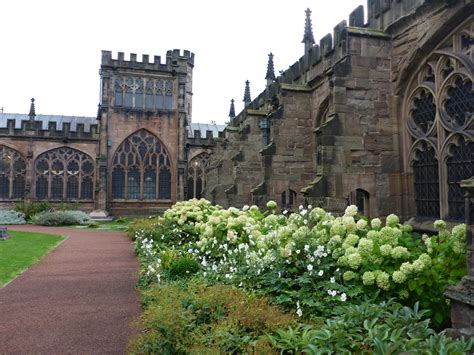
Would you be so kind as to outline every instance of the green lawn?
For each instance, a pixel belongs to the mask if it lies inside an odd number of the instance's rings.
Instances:
[[[38,261],[63,240],[63,236],[38,233],[20,232],[8,230],[8,232],[11,238],[5,241],[0,241],[0,288],[4,285],[33,264]]]

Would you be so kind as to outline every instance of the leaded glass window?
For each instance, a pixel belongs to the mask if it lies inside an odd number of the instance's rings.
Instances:
[[[6,146],[0,145],[0,200],[16,200],[23,199],[25,194],[26,163],[26,162],[19,152]]]
[[[408,170],[412,169],[415,195],[416,216],[436,219],[440,218],[461,221],[464,217],[464,196],[458,182],[474,175],[474,126],[473,115],[474,109],[473,72],[474,64],[470,46],[466,45],[467,34],[472,32],[472,22],[466,22],[465,29],[461,24],[458,32],[439,42],[439,48],[443,50],[435,50],[423,60],[424,64],[412,78],[408,85],[405,104],[407,129],[405,152],[411,156],[411,161],[407,160]]]
[[[438,162],[436,158],[434,149],[430,148],[425,145],[423,150],[418,150],[413,165],[415,192],[415,199],[417,216],[422,217],[427,217],[438,218],[440,210],[439,207],[439,185]]]
[[[167,169],[166,167],[161,169],[160,168],[159,185],[159,199],[166,200],[171,199],[171,174],[168,167]]]
[[[89,155],[72,148],[63,147],[48,151],[39,155],[35,162],[35,186],[36,198],[39,200],[93,200],[94,172],[94,165],[93,160]]]
[[[191,159],[188,166],[188,187],[187,194],[188,198],[201,198],[204,190],[206,186],[206,173],[208,168],[210,156],[206,153],[202,153]]]
[[[164,147],[157,137],[143,129],[133,134],[124,140],[115,152],[113,160],[111,189],[112,193],[112,199],[117,200],[167,200],[171,199],[171,171],[169,155]]]
[[[448,199],[449,218],[453,220],[463,220],[465,216],[464,203],[464,195],[459,183],[463,180],[474,176],[474,142],[466,142],[461,138],[458,145],[453,145],[450,150],[450,155],[447,161]]]
[[[119,108],[124,107],[128,109],[133,109],[150,111],[161,110],[170,110],[173,108],[174,86],[173,80],[167,79],[141,78],[131,77],[126,76],[115,80],[114,87],[115,107]]]

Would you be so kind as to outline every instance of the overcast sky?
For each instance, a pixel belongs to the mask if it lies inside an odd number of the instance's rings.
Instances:
[[[176,48],[189,50],[195,53],[193,92],[193,122],[227,122],[231,98],[236,99],[236,113],[242,111],[245,80],[249,80],[252,100],[264,89],[268,53],[274,52],[275,73],[286,69],[300,58],[304,51],[303,40],[305,9],[309,7],[312,11],[313,32],[316,42],[342,20],[348,18],[349,13],[359,5],[366,5],[366,0],[250,0],[222,1],[198,0],[127,0],[84,0],[78,1],[56,0],[2,0],[0,4],[0,105],[7,113],[28,113],[30,98],[36,98],[36,113],[84,116],[95,116],[99,99],[99,72],[102,50],[111,50],[115,59],[117,51],[125,52],[126,60],[130,53],[136,53],[141,61],[141,54],[161,55],[164,63],[167,50]]]

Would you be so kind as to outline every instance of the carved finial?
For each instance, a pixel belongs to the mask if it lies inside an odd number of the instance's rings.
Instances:
[[[35,109],[35,99],[33,98],[32,97],[31,102],[29,114],[30,119],[32,119],[36,116]]]
[[[243,100],[245,106],[246,106],[251,102],[250,89],[249,85],[249,81],[248,80],[244,83],[246,84],[245,89]]]
[[[315,44],[315,42],[312,29],[311,15],[311,11],[308,7],[305,11],[306,15],[304,36],[302,42],[305,46],[305,53],[307,53],[311,47]]]
[[[269,53],[268,56],[269,57],[267,66],[267,70],[265,79],[267,79],[267,86],[271,84],[275,79],[274,65],[273,60],[274,55],[271,53]]]
[[[231,99],[231,103],[230,107],[229,116],[231,119],[235,118],[236,114],[235,116],[235,110],[234,99]]]

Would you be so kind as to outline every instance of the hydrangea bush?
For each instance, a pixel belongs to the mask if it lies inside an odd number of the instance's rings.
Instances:
[[[384,299],[395,297],[405,304],[412,305],[418,300],[422,308],[431,310],[435,322],[440,325],[448,315],[449,308],[443,294],[447,286],[456,282],[465,274],[465,225],[459,225],[449,232],[444,221],[437,221],[435,225],[439,232],[436,236],[417,235],[409,225],[402,225],[396,215],[389,215],[384,224],[378,217],[368,221],[358,216],[356,206],[348,206],[343,216],[336,217],[320,208],[301,207],[294,213],[275,214],[275,202],[269,201],[266,211],[262,211],[256,206],[245,206],[241,209],[233,208],[226,209],[211,205],[208,201],[195,199],[178,203],[166,212],[154,228],[135,228],[133,232],[136,239],[137,251],[144,261],[143,276],[145,283],[161,280],[167,277],[173,261],[183,257],[193,257],[201,267],[189,270],[210,282],[220,282],[245,288],[270,297],[276,303],[294,310],[300,317],[329,316],[333,307],[347,301],[355,302],[366,297],[378,297]],[[167,261],[167,266],[162,262],[164,257]]]

